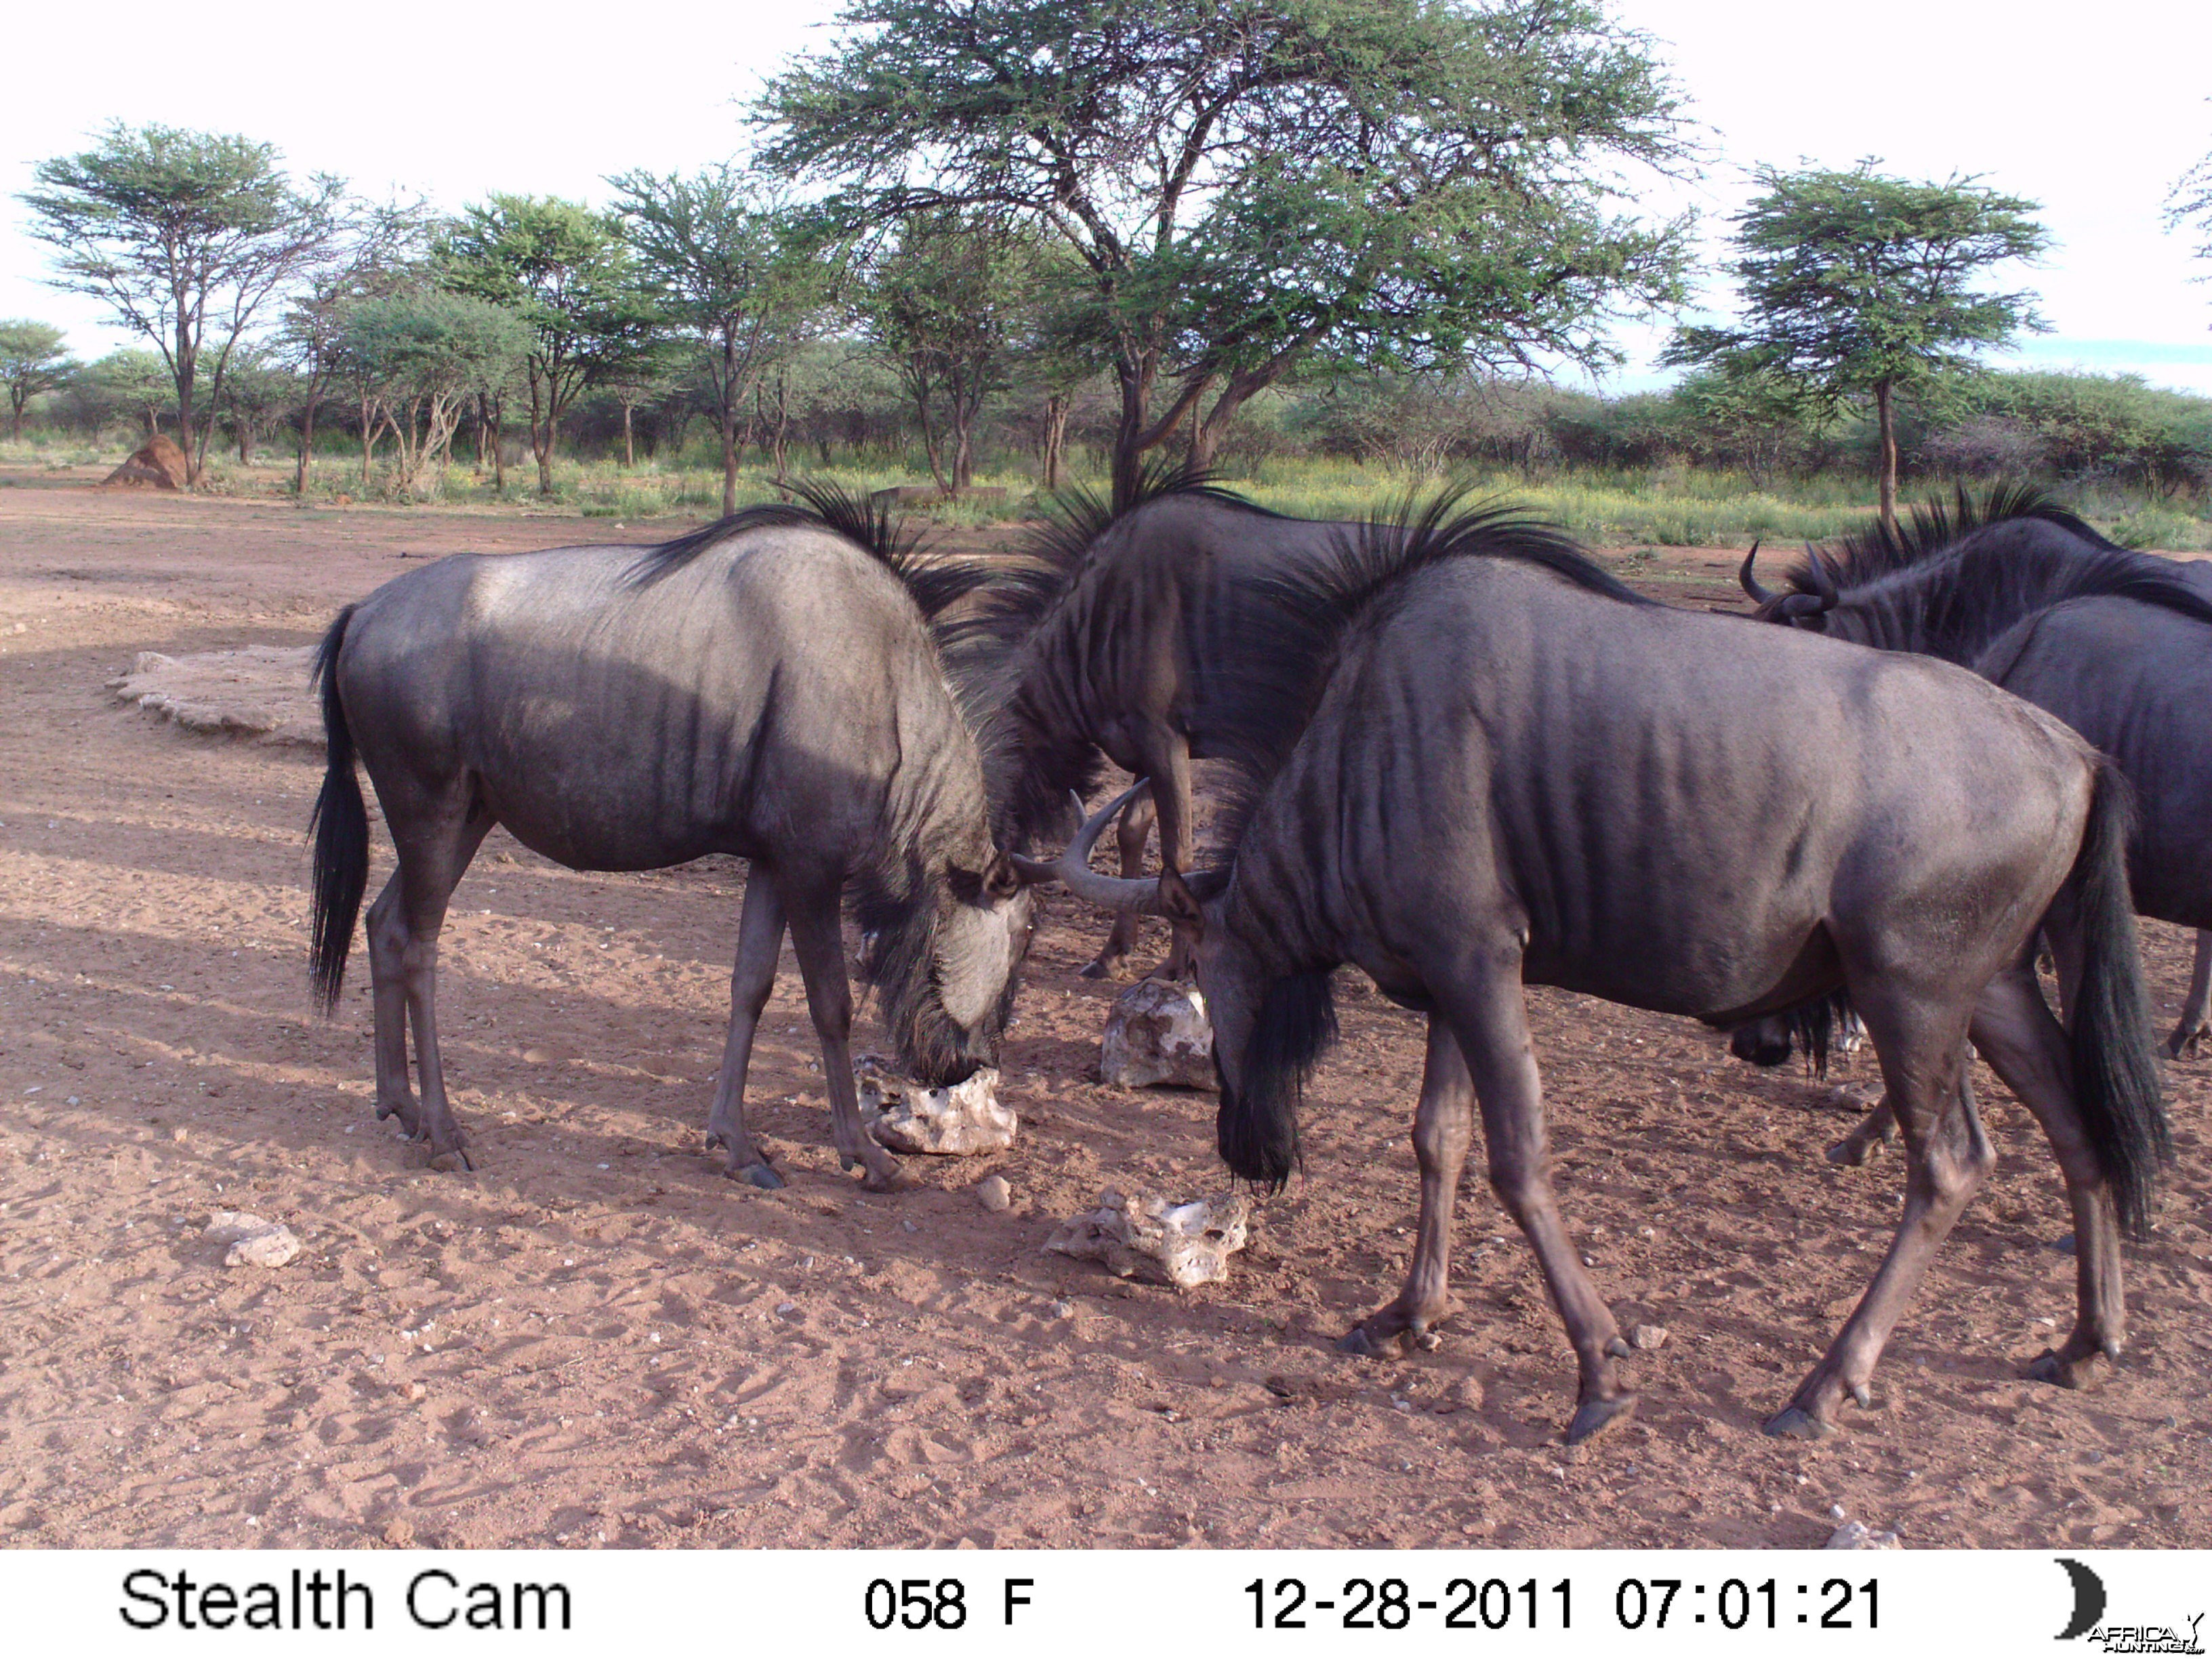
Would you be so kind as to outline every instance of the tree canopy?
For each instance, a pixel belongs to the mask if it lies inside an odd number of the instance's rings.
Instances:
[[[1109,351],[1122,402],[1113,466],[1117,495],[1133,487],[1143,455],[1191,421],[1193,457],[1204,461],[1241,404],[1310,354],[1420,366],[1559,356],[1591,363],[1609,358],[1597,326],[1613,307],[1677,298],[1685,226],[1644,227],[1617,213],[1624,162],[1671,167],[1686,155],[1674,94],[1647,38],[1614,25],[1592,0],[1107,0],[1086,6],[1048,0],[850,0],[837,41],[772,80],[755,114],[768,131],[764,166],[836,185],[831,205],[852,226],[874,226],[918,211],[982,207],[1023,216],[1067,242],[1091,270],[1095,327]]]
[[[0,319],[0,383],[5,384],[9,399],[11,442],[21,441],[22,413],[31,398],[60,386],[81,367],[68,353],[61,329],[30,319]]]
[[[21,196],[33,215],[33,234],[57,251],[55,286],[104,301],[127,326],[148,338],[161,354],[176,387],[181,442],[192,480],[199,476],[224,372],[236,347],[264,304],[319,254],[331,234],[343,185],[319,174],[297,190],[280,169],[275,148],[237,137],[116,122],[92,149],[37,164],[39,188]],[[203,351],[212,348],[206,398],[198,396]]]
[[[1984,188],[1971,176],[1917,183],[1882,176],[1870,158],[1848,171],[1756,169],[1760,194],[1733,218],[1737,258],[1729,266],[1742,293],[1744,321],[1735,327],[1695,326],[1679,331],[1662,362],[1779,375],[1833,404],[1850,397],[1872,398],[1881,428],[1881,510],[1885,523],[1893,526],[1897,465],[1893,395],[1972,363],[1978,350],[2008,343],[2021,329],[2039,328],[2029,293],[1990,291],[1979,286],[1990,266],[2035,258],[2049,243],[2048,234],[2031,217],[2039,204]]]

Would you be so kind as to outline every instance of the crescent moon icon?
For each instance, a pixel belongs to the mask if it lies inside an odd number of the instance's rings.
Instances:
[[[2094,1627],[2103,1616],[2106,1603],[2106,1592],[2098,1574],[2086,1565],[2069,1558],[2057,1558],[2057,1563],[2068,1572],[2075,1596],[2075,1607],[2070,1623],[2053,1639],[2066,1640],[2075,1639]]]

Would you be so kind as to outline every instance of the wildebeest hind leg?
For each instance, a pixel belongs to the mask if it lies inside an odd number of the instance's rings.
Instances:
[[[1966,1038],[1963,1019],[1904,989],[1886,988],[1884,994],[1861,1004],[1861,1014],[1880,1058],[1888,1100],[1896,1114],[1907,1158],[1906,1195],[1898,1232],[1862,1298],[1821,1360],[1801,1383],[1788,1406],[1764,1425],[1769,1434],[1813,1439],[1833,1431],[1835,1412],[1846,1394],[1863,1404],[1870,1399],[1870,1376],[1889,1335],[1913,1295],[1937,1249],[1994,1160],[1965,1078]]]
[[[472,1169],[463,1134],[452,1112],[444,1083],[435,1007],[439,938],[450,896],[492,822],[489,815],[472,815],[464,807],[428,824],[416,824],[399,843],[399,902],[407,935],[399,959],[421,1090],[421,1119],[415,1138],[428,1139],[430,1167],[440,1170]]]
[[[2212,930],[2199,930],[2196,934],[2192,976],[2179,1020],[2165,1044],[2167,1056],[2178,1059],[2196,1054],[2212,1026]]]
[[[2077,1318],[2066,1342],[2031,1362],[2029,1376],[2068,1387],[2084,1387],[2104,1359],[2118,1356],[2125,1337],[2125,1318],[2119,1228],[2103,1169],[2085,1133],[2071,1086],[2071,1059],[2067,1037],[2045,1002],[2030,966],[2026,960],[1994,980],[1977,1006],[1971,1035],[1991,1067],[2040,1122],[2060,1166],[2074,1222],[2077,1281]]]
[[[368,912],[366,928],[373,991],[376,1118],[397,1117],[409,1139],[420,1139],[422,1131],[420,1106],[410,1080],[406,1031],[407,997],[404,959],[407,937],[399,876],[395,871]]]
[[[1474,1086],[1458,1043],[1442,1017],[1431,1018],[1423,1084],[1413,1128],[1413,1140],[1421,1176],[1420,1208],[1415,1254],[1405,1284],[1398,1297],[1352,1328],[1339,1346],[1346,1352],[1375,1355],[1404,1333],[1422,1340],[1449,1312],[1449,1267],[1455,1194],[1473,1140]]]
[[[1549,1154],[1539,1076],[1527,1027],[1524,994],[1515,964],[1485,962],[1442,997],[1443,1011],[1461,1045],[1480,1105],[1492,1185],[1531,1244],[1577,1358],[1577,1407],[1565,1435],[1570,1443],[1583,1440],[1633,1409],[1637,1396],[1621,1384],[1614,1361],[1629,1352],[1613,1316],[1583,1264],[1559,1212],[1549,1172]]]
[[[863,1185],[871,1191],[895,1191],[913,1185],[912,1178],[902,1174],[898,1161],[866,1133],[860,1121],[849,1048],[852,1000],[843,956],[837,886],[832,884],[798,893],[787,885],[781,895],[823,1054],[825,1081],[831,1102],[833,1137],[843,1167],[849,1170],[857,1161],[866,1166]]]
[[[773,987],[785,926],[784,909],[770,872],[757,862],[749,872],[741,915],[739,937],[731,984],[731,1010],[725,1048],[707,1128],[708,1146],[721,1146],[728,1152],[725,1174],[771,1190],[784,1184],[751,1140],[744,1116],[744,1094],[751,1048],[759,1018]]]

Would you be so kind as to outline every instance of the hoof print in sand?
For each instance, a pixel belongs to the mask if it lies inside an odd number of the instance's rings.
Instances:
[[[231,1267],[250,1266],[273,1268],[286,1265],[300,1253],[300,1241],[287,1226],[243,1212],[214,1211],[204,1235],[210,1243],[229,1245],[224,1265]]]
[[[855,1062],[854,1071],[860,1114],[868,1131],[877,1141],[895,1152],[969,1157],[1004,1151],[1012,1146],[1018,1128],[1018,1115],[997,1098],[998,1071],[986,1066],[951,1089],[933,1089],[898,1075],[878,1056],[865,1055]]]
[[[1147,979],[1133,985],[1118,997],[1109,1013],[1102,1043],[1100,1072],[1103,1082],[1136,1088],[1164,1085],[1208,1089],[1217,1086],[1212,1055],[1212,1036],[1203,996],[1195,986]]]
[[[1249,1206],[1242,1196],[1172,1205],[1158,1196],[1132,1197],[1109,1188],[1103,1194],[1097,1211],[1075,1217],[1056,1230],[1043,1247],[1045,1251],[1099,1262],[1115,1275],[1186,1289],[1228,1277],[1228,1256],[1245,1247]]]

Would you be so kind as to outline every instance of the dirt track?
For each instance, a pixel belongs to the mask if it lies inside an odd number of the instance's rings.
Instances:
[[[1542,991],[1532,994],[1568,1216],[1624,1322],[1664,1325],[1669,1340],[1634,1361],[1639,1414],[1583,1449],[1560,1446],[1573,1364],[1531,1260],[1479,1180],[1468,1184],[1455,1282],[1463,1306],[1439,1351],[1374,1364],[1338,1357],[1333,1339],[1394,1290],[1411,1242],[1419,1025],[1369,994],[1346,997],[1346,1036],[1312,1090],[1307,1176],[1260,1209],[1256,1239],[1228,1285],[1185,1294],[1117,1283],[1037,1247],[1105,1183],[1215,1191],[1210,1095],[1114,1091],[1090,1080],[1109,988],[1076,978],[1103,924],[1060,896],[1042,932],[1006,1062],[1023,1137],[1003,1158],[923,1164],[921,1191],[876,1199],[836,1172],[813,1042],[787,963],[757,1055],[751,1097],[793,1185],[775,1195],[724,1182],[698,1142],[724,1012],[741,868],[722,862],[635,877],[569,873],[495,836],[457,896],[443,963],[447,1066],[484,1169],[435,1176],[371,1119],[366,963],[329,1024],[307,1010],[303,825],[321,769],[304,752],[191,736],[112,702],[103,685],[138,653],[310,641],[334,609],[427,555],[643,533],[538,518],[288,508],[58,489],[0,489],[0,1543],[99,1546],[608,1545],[1814,1545],[1832,1529],[1832,1504],[1920,1546],[2212,1545],[2212,1187],[2205,1155],[2212,1060],[2169,1068],[2179,1164],[2154,1242],[2130,1257],[2133,1351],[2100,1390],[2061,1395],[2017,1376],[2071,1316],[2073,1267],[2057,1177],[2029,1121],[1985,1073],[1978,1085],[2002,1162],[1941,1255],[1846,1434],[1812,1447],[1758,1433],[1859,1294],[1893,1223],[1899,1164],[1838,1172],[1818,1154],[1850,1121],[1823,1085],[1742,1068],[1700,1027]],[[228,1269],[198,1230],[219,1206],[288,1221],[307,1249],[283,1269]],[[1673,600],[1724,603],[1726,560],[1695,554],[1625,568]],[[2185,937],[2148,927],[2158,1012],[2169,1022],[2187,969]],[[995,1170],[1014,1184],[1014,1210],[988,1214],[968,1189]]]

